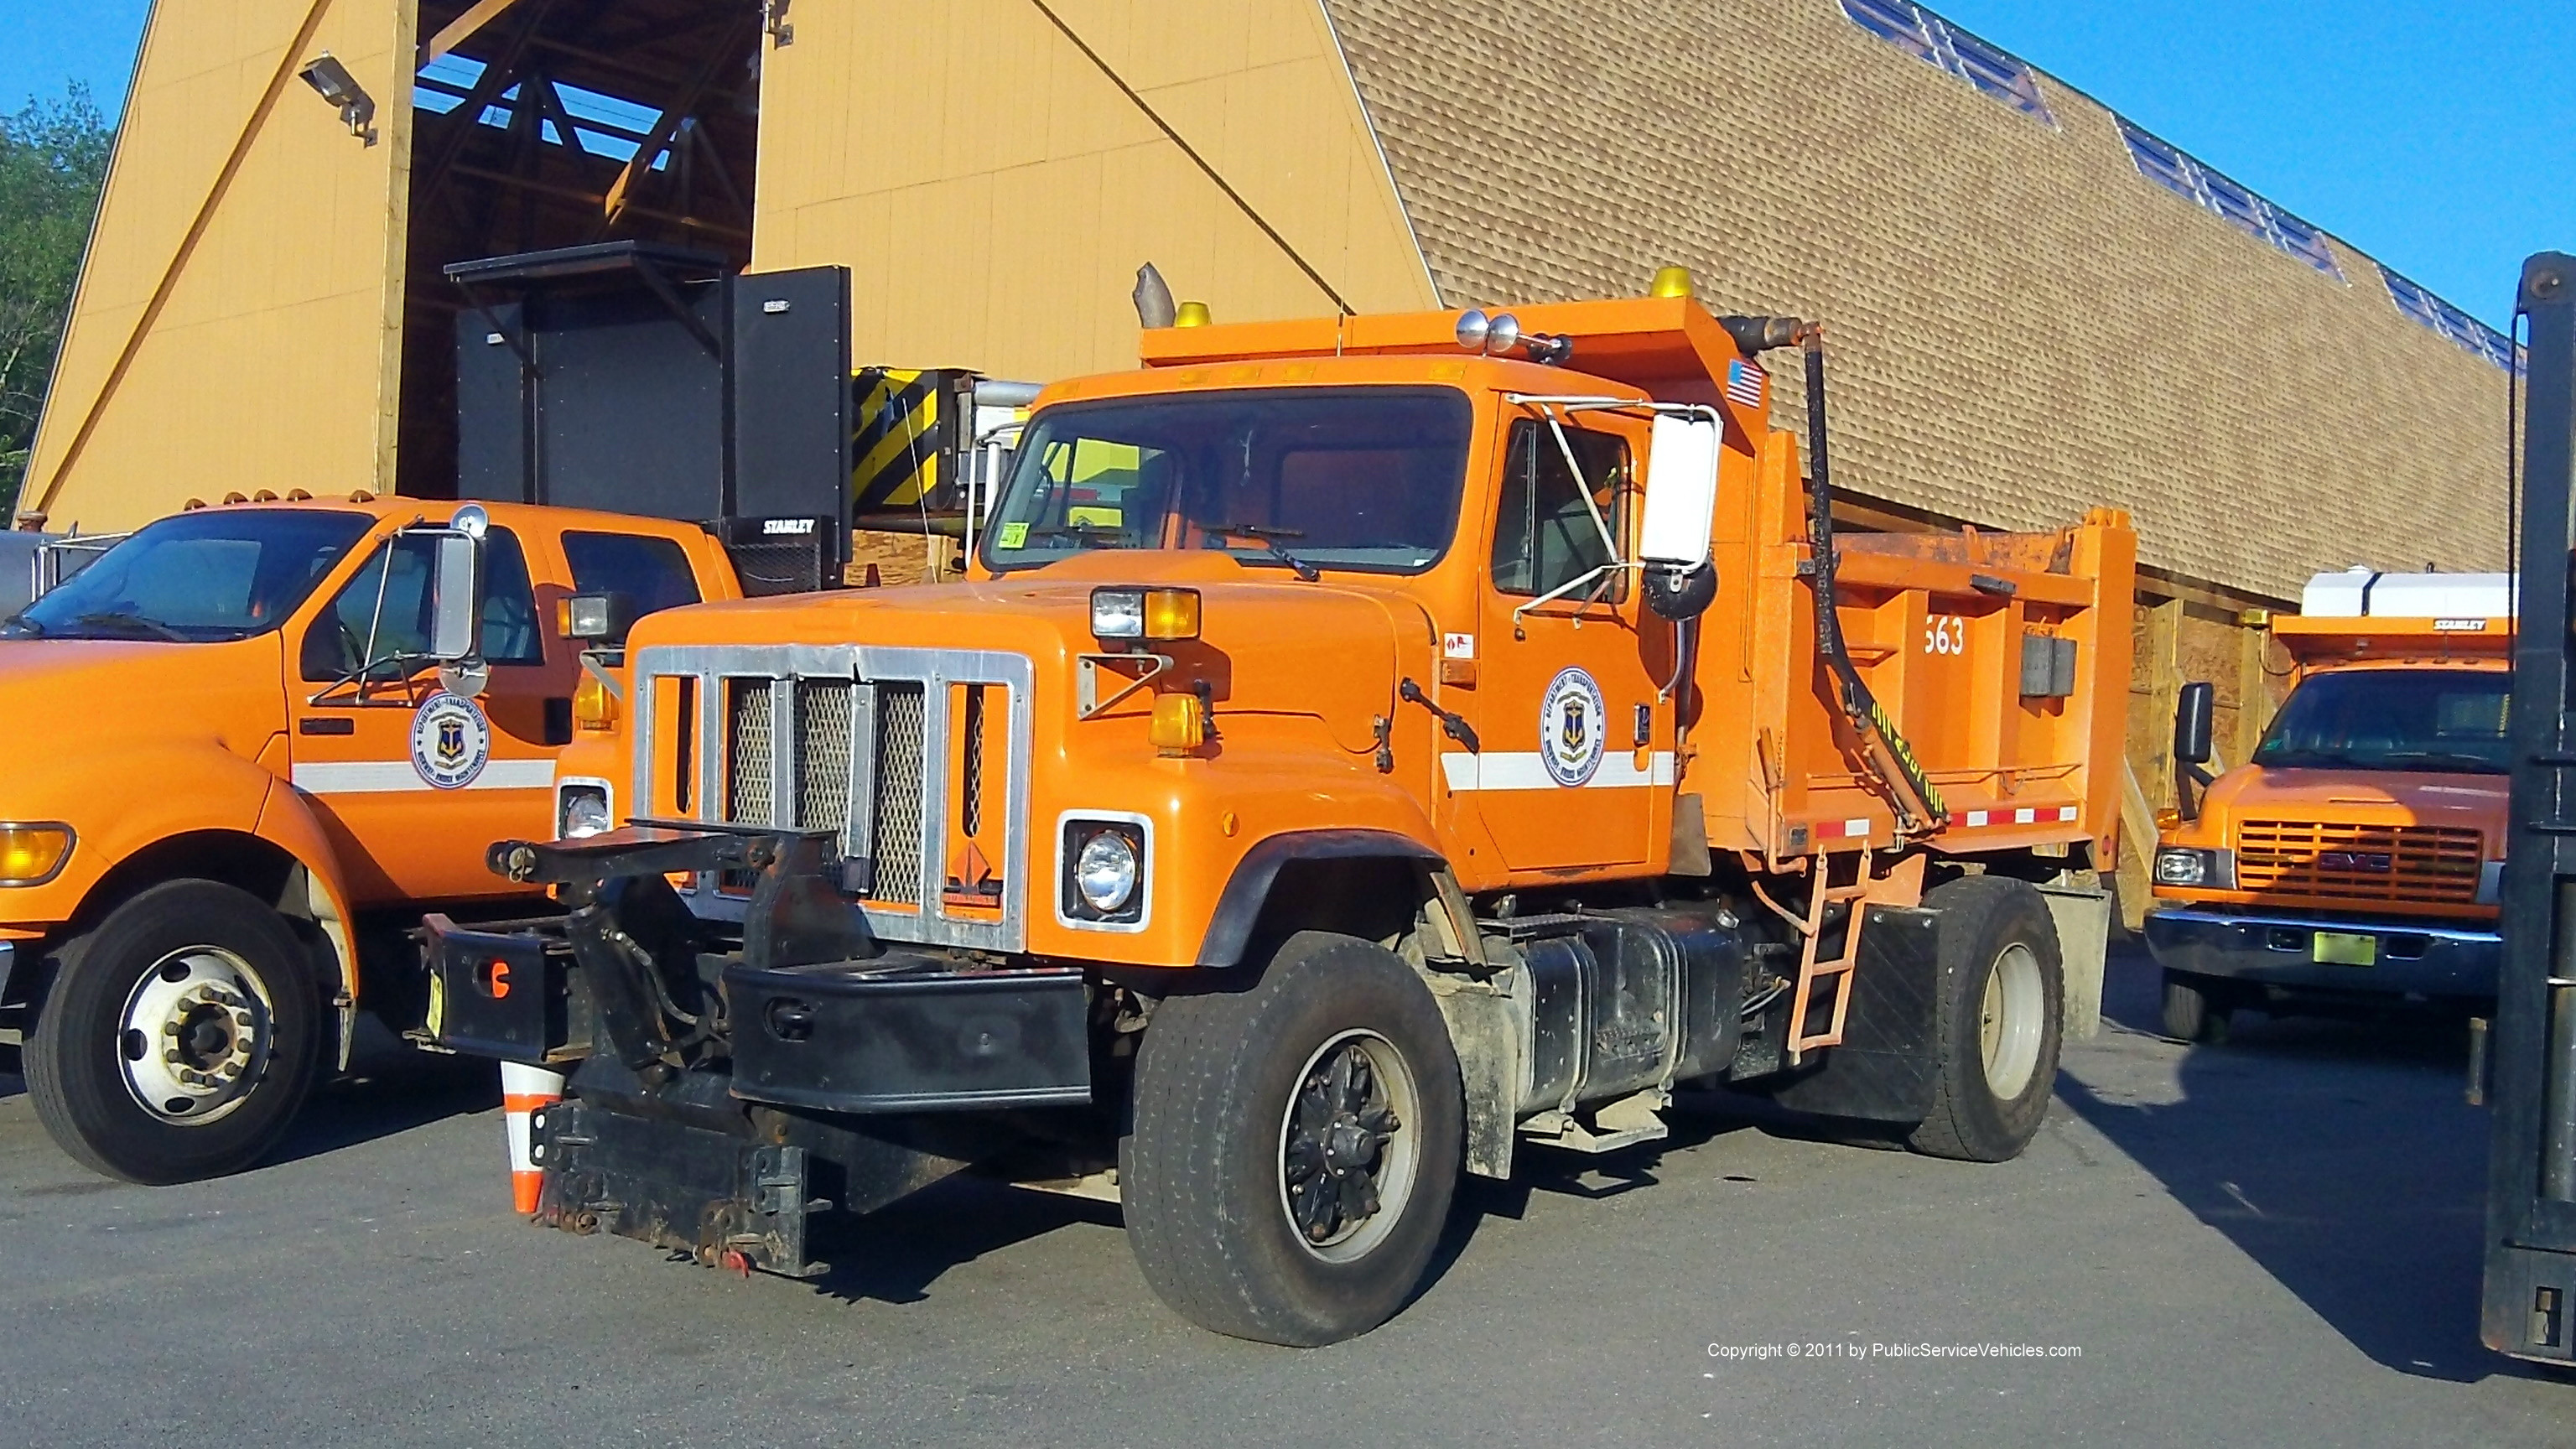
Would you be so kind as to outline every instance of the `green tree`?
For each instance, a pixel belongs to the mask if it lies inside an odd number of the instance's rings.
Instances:
[[[24,477],[35,429],[62,336],[114,137],[84,86],[75,83],[58,99],[36,100],[14,115],[0,115],[0,508],[12,508]]]

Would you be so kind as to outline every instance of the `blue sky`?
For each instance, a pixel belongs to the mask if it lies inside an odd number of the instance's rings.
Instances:
[[[2576,136],[2576,20],[2566,0],[2093,0],[1940,0],[1939,13],[2063,80],[2493,324],[2504,324],[2520,259],[2533,250],[2576,248],[2576,171],[2563,160]],[[120,103],[147,7],[145,0],[0,0],[0,109],[83,79],[110,112]]]

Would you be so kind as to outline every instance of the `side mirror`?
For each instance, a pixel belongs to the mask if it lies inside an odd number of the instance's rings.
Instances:
[[[483,539],[461,529],[431,531],[433,543],[432,614],[429,651],[433,659],[443,665],[467,661],[479,656],[483,606]]]
[[[2176,764],[2184,766],[2200,766],[2208,763],[2213,753],[2214,686],[2207,682],[2193,682],[2183,685],[2179,694],[2174,727],[2173,753]]]
[[[1710,553],[1714,511],[1717,503],[1719,451],[1722,443],[1721,424],[1713,417],[1657,413],[1653,420],[1637,555],[1646,572],[1647,598],[1658,614],[1680,621],[1705,610],[1715,595],[1715,575]]]

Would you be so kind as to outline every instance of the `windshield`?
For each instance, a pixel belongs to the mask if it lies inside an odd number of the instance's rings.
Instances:
[[[1248,565],[1311,572],[1318,567],[1408,573],[1425,570],[1445,553],[1456,526],[1472,417],[1467,398],[1454,389],[1372,387],[1228,392],[1056,405],[1041,412],[1018,447],[1013,473],[987,524],[982,560],[995,571],[1039,566],[1086,548],[1223,550]]]
[[[368,515],[314,510],[246,510],[204,509],[149,524],[7,621],[5,637],[152,639],[191,643],[241,639],[278,627],[369,528]]]
[[[2436,670],[2359,670],[2313,676],[2297,687],[2251,757],[2256,765],[2277,768],[2348,768],[2486,773],[2508,772],[2507,730],[2511,677],[2502,671]]]

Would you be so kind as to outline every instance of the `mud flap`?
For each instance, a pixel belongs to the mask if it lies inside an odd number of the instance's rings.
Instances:
[[[1794,1110],[1855,1119],[1910,1124],[1922,1121],[1931,1109],[1938,1066],[1936,1027],[1939,1006],[1938,913],[1917,909],[1870,906],[1843,1041],[1788,1076],[1742,1085]]]

